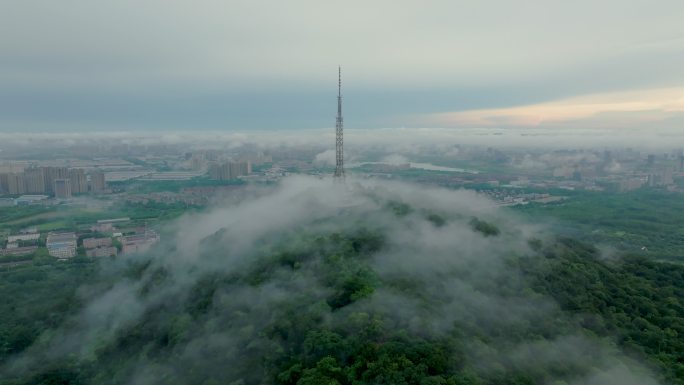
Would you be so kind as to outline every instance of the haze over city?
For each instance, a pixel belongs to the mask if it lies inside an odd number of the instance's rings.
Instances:
[[[109,2],[24,0],[0,2],[0,385],[684,385],[684,66],[684,4],[680,1],[414,1],[122,0]]]

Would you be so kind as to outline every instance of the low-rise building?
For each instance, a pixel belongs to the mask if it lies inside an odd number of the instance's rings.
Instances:
[[[35,252],[38,248],[37,246],[30,246],[26,247],[20,247],[14,248],[0,249],[0,256],[20,256],[29,255]]]
[[[119,253],[116,247],[97,247],[99,248],[95,248],[86,250],[86,255],[89,257],[104,257],[115,256]]]
[[[33,205],[40,204],[44,204],[48,202],[50,196],[44,195],[23,195],[15,199],[14,203],[18,206]]]
[[[130,221],[130,218],[128,217],[122,217],[120,218],[106,219],[98,220],[97,222],[98,226],[100,224],[110,224],[121,223]]]
[[[83,246],[87,249],[94,249],[100,247],[108,247],[112,245],[112,241],[111,238],[106,237],[108,238],[89,238],[83,239]]]
[[[49,255],[61,259],[73,258],[76,254],[77,239],[75,233],[71,232],[69,233],[49,233],[47,239],[46,245],[48,249]]]
[[[39,233],[27,233],[29,234],[24,234],[12,235],[8,236],[8,242],[12,243],[20,241],[26,241],[37,240],[41,237]]]
[[[149,250],[152,246],[160,241],[159,235],[153,231],[149,230],[141,234],[127,236],[121,237],[122,249],[122,254],[128,254],[142,252]]]

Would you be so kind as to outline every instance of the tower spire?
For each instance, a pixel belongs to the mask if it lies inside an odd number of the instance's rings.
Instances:
[[[338,67],[338,109],[336,121],[336,167],[334,175],[334,180],[343,180],[345,175],[344,171],[343,152],[343,127],[342,108],[341,85],[341,67]]]

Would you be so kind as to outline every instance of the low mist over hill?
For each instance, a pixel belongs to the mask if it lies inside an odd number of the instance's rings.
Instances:
[[[0,334],[0,384],[423,384],[605,384],[638,385],[682,382],[682,268],[665,270],[652,263],[632,264],[629,259],[604,261],[594,247],[549,235],[542,226],[526,223],[471,192],[424,188],[406,184],[348,179],[346,185],[314,178],[290,177],[279,186],[236,204],[182,217],[172,225],[175,239],[145,255],[123,256],[86,268],[77,261],[4,274],[0,292],[10,301],[1,320],[8,330]],[[33,285],[45,288],[33,291],[31,302],[47,303],[30,314],[18,312],[23,290]],[[47,268],[61,271],[47,278],[42,275]],[[24,330],[23,340],[16,340],[17,330]]]

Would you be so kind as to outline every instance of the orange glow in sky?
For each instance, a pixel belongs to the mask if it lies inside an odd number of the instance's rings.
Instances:
[[[621,116],[630,120],[641,122],[657,122],[684,114],[684,87],[637,91],[597,94],[538,104],[498,109],[484,109],[441,113],[428,115],[428,121],[432,124],[447,126],[465,126],[476,127],[499,126],[537,126],[579,122],[589,122],[607,114],[619,121]]]

